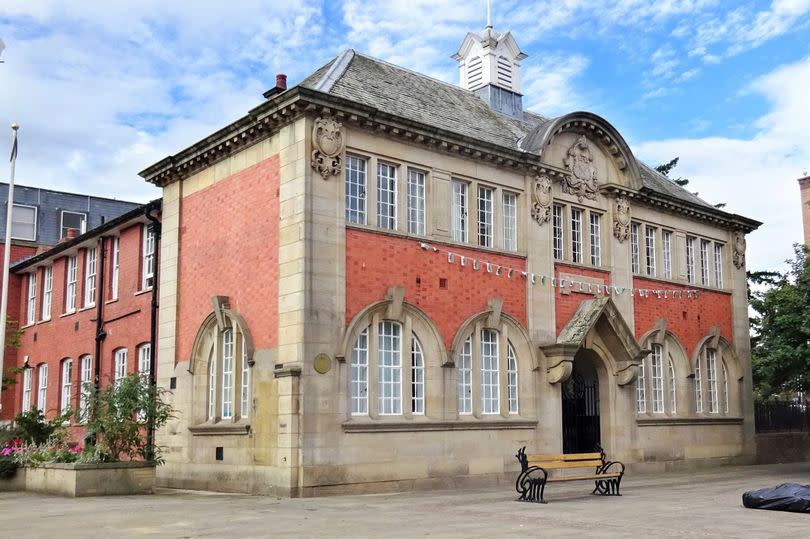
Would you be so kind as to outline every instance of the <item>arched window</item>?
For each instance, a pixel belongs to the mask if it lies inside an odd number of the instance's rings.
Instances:
[[[457,385],[457,403],[459,416],[472,416],[477,417],[518,415],[520,408],[520,363],[516,348],[510,339],[510,330],[517,334],[519,326],[511,321],[507,323],[505,316],[495,325],[488,315],[478,315],[467,322],[457,336],[455,348],[455,358]]]
[[[80,357],[80,379],[79,402],[79,416],[82,421],[87,417],[87,412],[89,403],[90,391],[89,384],[93,382],[92,367],[92,356],[88,355],[85,355]]]
[[[60,404],[60,413],[66,413],[71,407],[71,397],[73,365],[71,358],[62,359],[61,368],[61,381]]]
[[[114,381],[117,382],[127,376],[127,348],[120,348],[114,351]]]
[[[678,395],[680,391],[688,391],[688,386],[680,387],[678,383],[679,378],[685,382],[690,369],[685,352],[677,339],[672,333],[661,330],[654,330],[640,340],[650,352],[641,362],[636,383],[636,392],[637,414],[665,415],[674,416],[677,412]]]
[[[381,416],[403,415],[403,400],[408,402],[407,410],[414,415],[425,415],[425,359],[419,339],[414,333],[406,335],[400,322],[389,320],[381,320],[365,328],[359,333],[352,349],[350,371],[350,398],[352,415],[368,415],[370,411],[369,400],[370,384],[375,384],[377,399],[372,403],[375,413]],[[403,362],[404,350],[409,350],[409,361]],[[371,360],[377,365],[376,369],[370,369]],[[405,376],[410,380],[409,384],[403,383]],[[369,379],[370,371],[374,376]]]
[[[38,366],[38,382],[37,405],[38,409],[44,412],[46,411],[46,404],[48,380],[48,365],[43,363]]]
[[[145,343],[138,346],[138,373],[144,378],[148,380],[150,378],[151,364],[151,343]]]
[[[253,349],[252,339],[243,318],[223,305],[220,311],[209,315],[199,329],[192,349],[192,371],[195,375],[194,382],[194,396],[195,402],[194,413],[200,423],[235,423],[246,420],[250,415],[252,406],[251,395],[251,376]]]
[[[704,413],[711,415],[725,415],[739,413],[739,408],[736,403],[739,395],[739,384],[732,382],[740,379],[737,359],[731,346],[724,338],[717,336],[705,338],[698,348],[699,351],[694,359],[694,386],[695,412],[699,414]]]

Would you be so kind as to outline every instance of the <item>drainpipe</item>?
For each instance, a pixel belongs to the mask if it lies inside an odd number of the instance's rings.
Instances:
[[[96,325],[95,348],[94,385],[96,391],[100,390],[100,363],[102,343],[107,335],[104,329],[103,309],[104,303],[105,273],[106,247],[107,244],[105,236],[101,236],[98,243],[99,261],[98,281],[96,293]],[[104,218],[102,215],[102,226],[104,223]]]
[[[156,346],[157,334],[158,296],[159,268],[159,258],[161,234],[161,222],[152,214],[153,208],[147,207],[145,214],[146,218],[152,223],[152,230],[155,237],[154,258],[154,272],[151,297],[150,322],[150,367],[149,380],[150,388],[154,390],[156,383],[156,368],[157,350]],[[147,419],[147,450],[149,458],[154,460],[154,417],[150,414]],[[153,393],[153,399],[157,394]]]

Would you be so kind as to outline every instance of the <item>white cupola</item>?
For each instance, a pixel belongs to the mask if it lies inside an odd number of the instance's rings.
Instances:
[[[520,94],[520,61],[528,57],[519,48],[511,32],[501,33],[495,32],[491,26],[487,26],[484,30],[478,33],[468,33],[465,38],[459,50],[451,57],[459,62],[460,76],[460,87],[473,91],[489,84]]]

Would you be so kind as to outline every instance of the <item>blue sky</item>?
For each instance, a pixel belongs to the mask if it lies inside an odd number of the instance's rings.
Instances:
[[[68,1],[3,0],[0,10],[0,37],[7,45],[0,66],[0,124],[21,123],[17,178],[20,183],[144,201],[160,195],[137,176],[137,172],[215,131],[262,101],[261,93],[274,84],[275,73],[284,72],[292,85],[348,47],[456,84],[457,68],[451,57],[467,32],[483,29],[487,0],[308,0],[172,3],[164,0]],[[624,136],[638,158],[654,165],[679,155],[678,175],[692,178],[689,188],[711,203],[727,202],[726,210],[762,220],[767,224],[749,237],[749,267],[772,268],[791,255],[791,244],[802,240],[797,180],[810,166],[810,0],[742,1],[712,0],[604,1],[578,0],[493,0],[493,22],[497,31],[511,30],[528,57],[521,68],[525,107],[549,116],[585,109],[606,117]],[[6,138],[0,131],[0,152]]]

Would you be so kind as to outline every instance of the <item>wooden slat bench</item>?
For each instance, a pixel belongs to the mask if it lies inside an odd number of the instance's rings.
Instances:
[[[516,490],[520,494],[519,501],[528,501],[546,503],[543,497],[546,484],[553,482],[585,480],[594,480],[596,486],[591,494],[612,495],[620,496],[619,487],[626,466],[619,461],[606,461],[604,452],[573,454],[546,454],[526,455],[524,446],[518,452],[516,456],[520,463],[522,469],[516,481]],[[581,468],[592,467],[596,470],[592,473],[573,475],[549,475],[549,470],[559,470]]]

